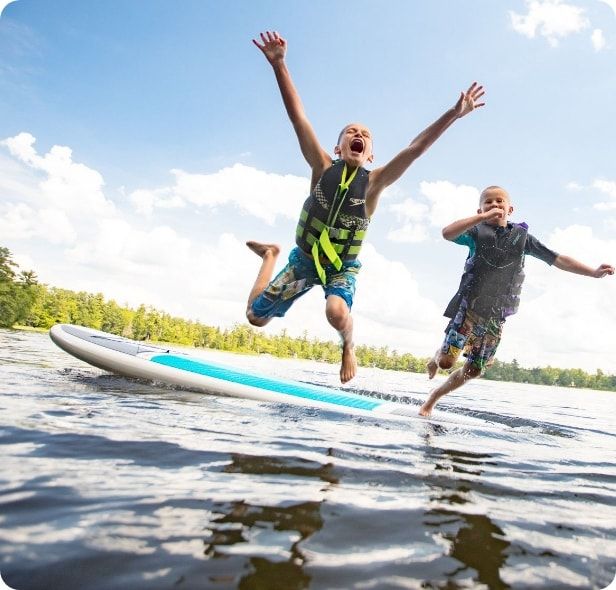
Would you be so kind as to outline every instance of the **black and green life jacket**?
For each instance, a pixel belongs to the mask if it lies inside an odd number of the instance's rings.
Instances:
[[[329,260],[338,271],[342,268],[343,261],[355,259],[359,253],[370,220],[366,212],[365,201],[369,172],[362,167],[357,168],[351,172],[343,160],[337,160],[325,171],[304,203],[296,231],[296,244],[313,259],[320,278],[325,285],[326,277],[320,261],[324,258]]]
[[[463,275],[457,293],[450,302],[444,315],[453,318],[464,299],[468,309],[482,317],[498,317],[502,319],[517,312],[524,278],[524,251],[529,228],[525,223],[517,224],[510,224],[505,232],[495,226],[485,223],[481,223],[476,226],[477,230],[475,249],[466,261]]]

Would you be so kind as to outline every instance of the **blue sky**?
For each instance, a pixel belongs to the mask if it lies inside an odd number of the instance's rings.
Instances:
[[[0,18],[0,244],[9,247],[22,267],[35,269],[43,283],[103,293],[125,304],[146,303],[179,315],[223,326],[243,321],[244,303],[259,262],[243,245],[247,239],[276,240],[288,254],[299,210],[308,188],[308,170],[282,106],[270,67],[250,40],[263,30],[278,30],[289,42],[287,62],[323,147],[333,150],[339,129],[356,119],[372,128],[377,166],[384,163],[456,101],[458,93],[476,79],[486,86],[487,106],[458,122],[383,197],[371,225],[354,309],[357,341],[427,355],[439,345],[446,320],[440,315],[458,283],[466,250],[440,238],[441,226],[475,212],[478,190],[496,183],[508,188],[516,209],[512,219],[529,223],[531,233],[556,250],[593,265],[616,262],[616,147],[616,2],[604,0],[418,1],[374,2],[298,2],[121,1],[97,2],[17,0],[5,6]],[[613,276],[599,281],[565,273],[529,259],[521,312],[507,322],[499,359],[616,371],[610,335],[616,331],[616,281]],[[315,289],[283,319],[267,328],[334,338],[323,316],[323,296]]]

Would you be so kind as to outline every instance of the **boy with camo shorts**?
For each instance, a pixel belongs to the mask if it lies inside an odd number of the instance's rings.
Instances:
[[[466,358],[465,364],[451,373],[445,382],[433,390],[418,412],[423,416],[428,416],[440,398],[463,385],[468,380],[480,376],[493,361],[506,317],[517,312],[524,275],[524,257],[528,254],[564,271],[596,278],[614,274],[614,266],[605,263],[594,269],[568,256],[555,253],[529,234],[527,225],[507,222],[513,210],[508,193],[501,187],[489,186],[481,194],[477,214],[454,222],[443,229],[443,238],[470,247],[459,289],[443,314],[451,319],[445,331],[446,335],[442,345],[427,366],[429,378],[433,378],[438,368],[451,369],[462,352]]]

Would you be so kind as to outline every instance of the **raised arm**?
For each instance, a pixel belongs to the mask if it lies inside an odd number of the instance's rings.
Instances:
[[[275,32],[260,33],[261,43],[253,39],[254,45],[260,49],[272,67],[288,115],[297,135],[303,156],[313,170],[313,176],[316,171],[320,172],[330,165],[331,159],[328,154],[320,145],[313,128],[306,115],[298,92],[292,80],[285,61],[285,56],[287,48],[287,42]]]
[[[496,208],[494,208],[486,212],[479,213],[470,217],[461,219],[453,222],[444,228],[443,227],[442,234],[444,238],[451,241],[454,240],[472,227],[483,221],[497,220],[503,217],[503,211]]]
[[[459,99],[454,106],[446,111],[443,115],[414,138],[409,146],[396,155],[389,163],[371,172],[370,185],[366,201],[366,206],[370,216],[374,212],[381,192],[388,186],[397,181],[413,162],[424,153],[444,132],[453,122],[485,104],[477,102],[484,94],[483,87],[474,82],[466,92],[461,92]]]
[[[613,275],[615,270],[613,265],[606,264],[602,264],[596,268],[590,267],[568,256],[559,254],[554,261],[553,265],[558,268],[565,271],[595,278],[602,278],[607,275]]]

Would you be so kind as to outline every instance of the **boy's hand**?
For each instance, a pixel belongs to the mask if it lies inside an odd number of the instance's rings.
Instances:
[[[592,276],[595,278],[602,278],[607,275],[614,275],[615,270],[613,265],[606,264],[602,264],[595,269]]]
[[[274,31],[274,32],[267,31],[266,33],[260,33],[260,37],[262,41],[262,45],[254,39],[252,41],[263,53],[270,64],[273,65],[279,61],[283,61],[285,56],[287,46],[287,42]]]
[[[477,101],[485,94],[482,86],[478,86],[477,82],[473,82],[466,92],[461,92],[460,97],[454,107],[454,111],[457,117],[461,118],[475,109],[484,106],[485,102],[478,103]]]
[[[497,221],[503,218],[504,211],[499,208],[495,207],[485,212],[479,214],[479,217],[484,221]]]

